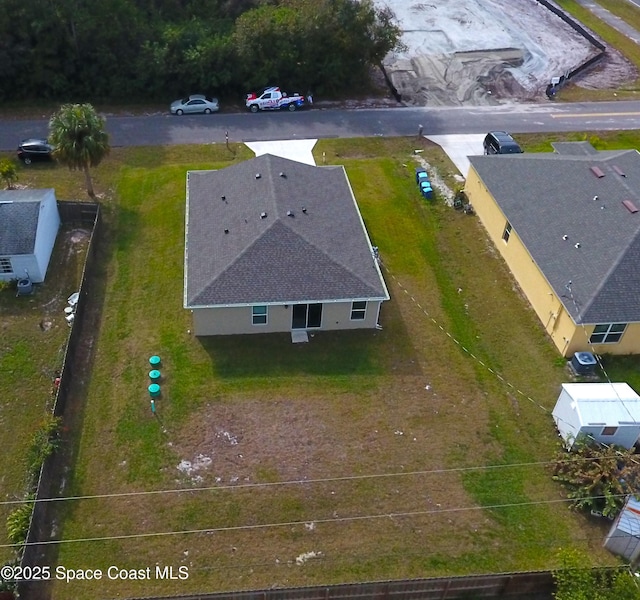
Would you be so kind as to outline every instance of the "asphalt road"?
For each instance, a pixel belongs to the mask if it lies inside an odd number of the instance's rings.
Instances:
[[[227,131],[231,142],[338,137],[356,137],[416,135],[421,124],[425,135],[465,133],[481,133],[491,130],[502,129],[515,133],[629,129],[640,129],[640,101],[618,101],[620,102],[516,104],[497,106],[358,109],[314,109],[292,113],[280,112],[174,116],[167,114],[144,116],[107,116],[107,129],[110,134],[112,147],[129,146],[224,142]],[[6,120],[0,122],[0,151],[14,150],[20,140],[29,137],[45,137],[47,133],[47,119],[37,120]]]

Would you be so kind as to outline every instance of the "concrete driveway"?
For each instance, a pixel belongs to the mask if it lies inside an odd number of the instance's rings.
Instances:
[[[469,170],[470,162],[467,156],[484,155],[483,145],[483,141],[486,134],[453,134],[451,135],[439,135],[425,136],[426,138],[440,146],[459,170],[462,176],[466,178]]]
[[[270,154],[315,166],[315,162],[312,151],[318,139],[304,139],[302,140],[280,140],[270,141],[244,142],[257,156],[265,154]]]

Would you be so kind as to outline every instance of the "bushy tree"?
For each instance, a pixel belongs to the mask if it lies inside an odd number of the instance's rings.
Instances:
[[[108,135],[104,129],[105,125],[104,119],[98,115],[91,104],[68,104],[62,106],[59,111],[52,116],[49,123],[49,141],[54,147],[53,156],[72,170],[82,170],[85,175],[87,192],[91,198],[95,196],[92,179],[90,172],[90,167],[97,167],[110,150]]]
[[[54,11],[50,0],[5,0],[0,14],[0,98],[54,98],[62,101],[79,96],[97,100],[170,99],[196,91],[230,95],[258,86],[277,83],[293,91],[327,93],[351,90],[367,82],[371,65],[379,65],[389,51],[398,47],[401,32],[390,9],[377,7],[372,0],[135,0],[102,0],[98,2],[56,0]]]
[[[304,91],[309,88],[323,94],[351,88],[368,80],[370,66],[379,64],[388,52],[399,46],[401,31],[394,23],[394,15],[390,9],[379,9],[369,0],[282,0],[279,4],[265,4],[242,15],[236,22],[233,38],[240,71],[250,87],[277,82]]]
[[[621,509],[628,494],[638,494],[640,479],[640,456],[636,455],[634,450],[611,445],[602,445],[587,437],[581,435],[575,440],[570,452],[560,446],[553,465],[553,479],[562,483],[568,490],[568,496],[573,502],[575,508],[597,511],[608,517],[614,517]]]
[[[150,95],[168,94],[172,97],[189,94],[196,91],[216,95],[232,86],[235,72],[234,66],[236,62],[229,36],[209,27],[207,23],[195,20],[181,25],[165,25],[159,40],[146,42],[143,46],[138,61],[141,78],[145,83],[145,88]]]
[[[560,566],[552,572],[556,588],[554,595],[555,600],[640,600],[640,590],[636,577],[625,568],[613,569],[599,569],[590,567],[588,557],[576,549],[563,549],[558,554]]]
[[[0,160],[0,178],[5,184],[7,189],[13,189],[15,183],[18,179],[18,170],[15,161],[8,158],[3,158],[5,159]]]

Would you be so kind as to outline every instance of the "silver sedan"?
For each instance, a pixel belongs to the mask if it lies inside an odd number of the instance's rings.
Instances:
[[[180,115],[192,113],[200,113],[209,114],[213,112],[217,112],[219,108],[218,100],[201,94],[194,94],[186,98],[178,100],[171,103],[170,110],[171,114]]]

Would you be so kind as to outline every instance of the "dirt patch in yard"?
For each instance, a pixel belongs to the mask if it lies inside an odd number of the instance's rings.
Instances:
[[[487,426],[486,419],[478,418],[470,428],[464,416],[482,398],[479,393],[465,391],[455,401],[438,393],[438,385],[424,376],[404,376],[364,394],[354,394],[337,390],[318,396],[301,393],[293,397],[281,397],[276,394],[252,399],[230,398],[225,402],[211,402],[193,416],[178,436],[174,448],[182,459],[175,467],[177,481],[186,486],[227,486],[263,483],[318,481],[329,477],[335,494],[339,494],[355,480],[373,478],[380,490],[402,488],[409,498],[423,497],[428,505],[451,503],[451,498],[456,498],[455,504],[469,502],[458,475],[430,472],[446,468],[452,452],[464,451],[472,441],[481,439]],[[362,497],[363,507],[372,498]],[[398,513],[398,499],[393,505]],[[448,431],[445,437],[438,433]],[[409,502],[415,509],[415,500]]]

